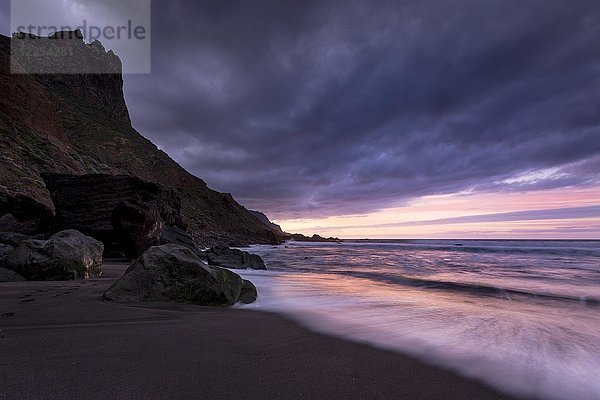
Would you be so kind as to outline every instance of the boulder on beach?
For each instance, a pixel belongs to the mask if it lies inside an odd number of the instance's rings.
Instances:
[[[3,263],[3,267],[14,271],[28,280],[70,280],[97,277],[101,275],[102,256],[104,248],[103,243],[74,230],[68,230],[57,233],[47,240],[23,240],[17,248],[6,257]]]
[[[0,283],[5,282],[14,282],[25,281],[25,279],[14,271],[3,268],[0,268]]]
[[[265,270],[267,269],[264,262],[260,256],[236,249],[232,249],[227,246],[218,246],[210,249],[205,252],[209,265],[219,266],[221,267],[233,269],[246,269]]]
[[[226,269],[210,266],[202,262],[195,252],[186,247],[173,244],[151,247],[128,268],[123,277],[107,290],[103,296],[105,300],[121,302],[150,302],[155,301],[217,306],[229,306],[238,302],[244,286],[244,282],[240,276]],[[252,297],[246,294],[243,301],[247,301]]]
[[[244,304],[248,304],[252,303],[256,301],[258,296],[257,289],[253,283],[247,280],[244,280],[239,300],[240,303]]]

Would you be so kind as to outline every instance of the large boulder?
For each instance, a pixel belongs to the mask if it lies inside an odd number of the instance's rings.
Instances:
[[[5,282],[15,282],[24,281],[25,279],[14,271],[3,268],[0,268],[0,283]]]
[[[102,256],[104,247],[102,243],[75,230],[68,230],[57,233],[48,240],[25,240],[4,260],[3,267],[14,271],[28,280],[69,280],[96,277],[101,275]]]
[[[247,280],[244,280],[239,300],[240,303],[245,304],[249,304],[254,302],[257,300],[258,294],[256,286],[251,282]]]
[[[260,256],[236,249],[232,249],[226,246],[218,246],[210,249],[205,252],[209,265],[219,266],[232,269],[248,269],[265,270],[267,269],[264,262]]]
[[[150,302],[155,301],[184,303],[217,306],[229,306],[238,302],[244,286],[243,278],[228,270],[209,266],[202,262],[192,250],[186,247],[172,244],[169,244],[150,248],[129,267],[122,278],[120,279],[104,293],[104,299],[109,301],[128,302]]]

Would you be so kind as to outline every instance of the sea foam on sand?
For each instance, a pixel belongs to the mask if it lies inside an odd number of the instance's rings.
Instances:
[[[570,399],[591,400],[600,398],[600,350],[598,346],[600,315],[587,307],[552,305],[510,301],[502,298],[459,296],[454,293],[428,291],[337,274],[299,273],[264,271],[239,271],[244,278],[254,282],[260,292],[257,303],[242,307],[276,312],[287,316],[316,331],[390,350],[398,351],[415,356],[426,362],[451,368],[466,376],[480,379],[502,390],[513,394],[551,399]]]

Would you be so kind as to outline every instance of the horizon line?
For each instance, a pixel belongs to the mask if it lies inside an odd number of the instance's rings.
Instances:
[[[418,238],[367,238],[369,237],[361,238],[347,238],[335,237],[341,241],[348,240],[362,240],[360,241],[369,240],[429,240],[468,241],[600,241],[600,238],[573,239],[559,238],[426,238],[422,237]],[[310,242],[296,241],[302,243],[335,243],[333,242]]]

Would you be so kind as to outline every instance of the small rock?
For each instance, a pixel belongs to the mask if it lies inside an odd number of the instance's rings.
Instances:
[[[226,246],[217,246],[205,252],[209,265],[221,266],[221,267],[233,269],[246,269],[265,270],[267,269],[264,262],[260,256],[236,249],[232,249]]]

